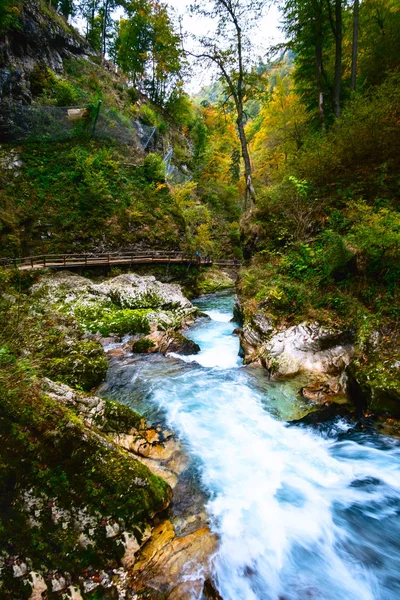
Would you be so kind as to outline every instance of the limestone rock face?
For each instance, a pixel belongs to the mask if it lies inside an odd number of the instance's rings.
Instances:
[[[91,424],[95,423],[97,419],[101,418],[105,414],[106,401],[96,396],[85,396],[77,392],[67,385],[54,382],[47,378],[42,379],[42,387],[46,394],[48,396],[69,406],[74,408]]]
[[[309,372],[315,374],[338,375],[349,365],[354,354],[354,348],[351,336],[348,332],[337,332],[321,326],[317,323],[302,323],[298,325],[286,328],[274,328],[272,321],[264,312],[258,311],[253,314],[251,320],[245,322],[243,329],[239,331],[242,349],[247,363],[257,362],[266,366],[272,375],[278,376],[291,376],[303,372]]]
[[[171,308],[189,308],[192,306],[189,300],[183,296],[180,286],[175,284],[162,283],[156,280],[154,276],[140,276],[133,274],[123,274],[101,284],[94,284],[91,289],[93,293],[107,296],[116,304],[124,308],[162,308],[166,309]]]
[[[265,345],[264,355],[267,365],[278,375],[294,375],[302,371],[314,373],[336,374],[342,372],[349,363],[354,353],[354,348],[346,335],[342,333],[336,333],[322,327],[315,323],[310,325],[303,323],[272,335]]]
[[[78,56],[85,58],[95,54],[86,41],[66,24],[62,18],[49,9],[45,12],[42,5],[37,1],[33,0],[25,0],[19,7],[19,28],[12,29],[0,39],[0,140],[7,137],[8,128],[13,119],[13,110],[16,105],[30,104],[32,99],[30,76],[34,69],[36,64],[40,62],[59,74],[63,72],[63,58]]]
[[[90,332],[96,332],[96,321],[101,329],[104,324],[104,319],[112,313],[118,318],[117,312],[125,310],[142,311],[142,315],[148,323],[148,328],[151,332],[158,331],[176,330],[185,325],[193,323],[198,311],[183,294],[180,285],[160,282],[153,276],[141,276],[134,274],[124,274],[100,283],[95,283],[86,278],[65,271],[44,276],[39,282],[32,287],[32,294],[42,302],[49,305],[57,305],[61,302],[64,310],[78,318],[83,315],[84,326],[88,326]]]
[[[162,283],[156,280],[154,276],[141,276],[134,274],[124,274],[97,284],[86,278],[74,274],[67,271],[44,276],[39,282],[32,287],[33,292],[39,292],[46,293],[50,301],[56,302],[61,300],[67,303],[80,297],[87,301],[94,301],[98,299],[108,299],[121,308],[152,308],[193,310],[192,304],[182,293],[180,286],[176,284]]]

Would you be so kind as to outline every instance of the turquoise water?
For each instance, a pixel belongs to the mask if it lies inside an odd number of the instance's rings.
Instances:
[[[400,446],[397,440],[371,433],[359,433],[351,424],[339,419],[320,430],[288,426],[284,420],[295,416],[302,411],[295,394],[296,383],[269,382],[265,372],[259,369],[243,367],[238,356],[238,338],[231,334],[235,326],[231,321],[233,300],[229,294],[203,297],[197,303],[211,318],[201,319],[186,333],[203,348],[197,356],[144,357],[110,368],[109,393],[145,413],[150,420],[164,419],[182,440],[197,469],[199,481],[208,499],[206,507],[212,528],[221,540],[214,562],[215,582],[224,600],[301,600],[305,599],[338,600],[395,600],[400,598]]]

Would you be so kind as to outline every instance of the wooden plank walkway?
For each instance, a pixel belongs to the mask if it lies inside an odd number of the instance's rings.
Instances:
[[[89,267],[115,265],[156,264],[176,264],[210,266],[213,265],[234,267],[239,265],[238,261],[231,260],[221,261],[213,261],[207,258],[203,258],[199,260],[194,256],[189,256],[177,251],[150,251],[104,253],[61,254],[38,255],[12,259],[14,258],[0,258],[0,267],[6,267],[15,266],[20,270],[25,270],[45,268],[64,268]]]

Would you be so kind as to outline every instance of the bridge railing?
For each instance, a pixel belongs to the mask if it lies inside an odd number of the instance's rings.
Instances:
[[[236,266],[239,262],[232,260],[218,261],[214,261],[208,258],[203,258],[199,259],[195,256],[186,254],[180,251],[150,250],[143,250],[139,251],[98,253],[62,254],[54,254],[36,255],[18,258],[0,258],[0,267],[15,266],[19,268],[27,268],[42,267],[47,268],[68,267],[92,265],[122,264],[154,262],[165,263],[167,262],[201,264],[216,264],[222,266]]]

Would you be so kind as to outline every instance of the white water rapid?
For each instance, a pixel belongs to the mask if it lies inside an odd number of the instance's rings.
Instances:
[[[198,356],[164,358],[164,365],[144,362],[140,377],[153,377],[147,401],[162,408],[170,425],[184,441],[199,467],[202,485],[209,498],[207,507],[212,529],[219,536],[220,544],[214,564],[216,586],[224,600],[400,600],[400,447],[398,440],[356,430],[348,423],[339,420],[322,430],[288,425],[278,418],[280,397],[284,405],[296,402],[294,393],[286,385],[269,382],[264,372],[262,386],[254,375],[254,369],[242,367],[238,354],[238,339],[232,335],[231,297],[222,295],[202,299],[199,306],[210,315],[210,320],[202,319],[188,333],[203,348]]]

